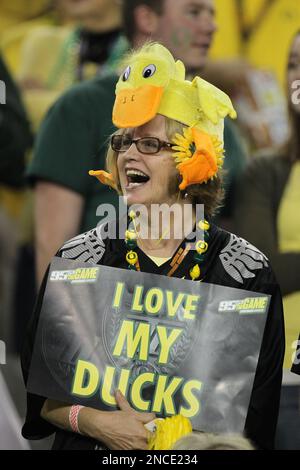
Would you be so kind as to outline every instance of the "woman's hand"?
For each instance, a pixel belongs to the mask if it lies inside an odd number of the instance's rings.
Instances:
[[[155,414],[151,413],[141,413],[134,410],[119,390],[115,395],[117,404],[120,409],[119,411],[107,412],[97,411],[90,408],[83,408],[79,414],[79,429],[85,434],[95,439],[104,443],[109,449],[116,450],[147,450],[149,433],[143,425],[155,419]]]

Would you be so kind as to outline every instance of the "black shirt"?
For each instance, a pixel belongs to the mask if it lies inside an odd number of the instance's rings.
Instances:
[[[294,362],[292,366],[291,371],[295,373],[300,375],[300,334],[299,337],[297,345],[295,357]]]
[[[0,83],[0,176],[0,183],[13,188],[19,188],[23,187],[25,182],[24,178],[25,158],[26,151],[31,147],[33,139],[31,134],[29,122],[25,112],[24,108],[17,85],[13,81],[5,64],[0,55],[0,79],[2,83]],[[3,92],[6,96],[2,96]],[[3,104],[3,97],[5,99]]]
[[[284,331],[282,302],[280,290],[272,270],[266,257],[254,247],[244,240],[211,224],[209,244],[205,263],[200,265],[202,282],[268,294],[272,296],[264,333],[245,426],[246,435],[261,449],[273,449],[279,405],[284,351]],[[100,229],[94,229],[67,242],[58,253],[60,257],[126,269],[128,267],[125,257],[128,250],[123,240],[101,239]],[[53,449],[95,449],[99,446],[98,442],[76,434],[59,430],[42,419],[39,414],[46,398],[27,393],[27,414],[22,433],[25,438],[38,439],[57,432]],[[47,280],[46,274],[29,329],[22,356],[22,367],[25,383],[27,381],[35,334]],[[171,259],[159,267],[137,247],[141,271],[163,275],[169,273]],[[190,279],[189,270],[195,263],[193,259],[194,253],[190,251],[174,273],[174,277]],[[182,241],[183,248],[187,241]]]

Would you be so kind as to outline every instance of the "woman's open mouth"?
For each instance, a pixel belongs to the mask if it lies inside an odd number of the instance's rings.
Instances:
[[[128,169],[126,170],[126,174],[127,180],[126,189],[134,189],[141,186],[145,185],[150,179],[150,177],[143,172],[139,170],[133,169]]]

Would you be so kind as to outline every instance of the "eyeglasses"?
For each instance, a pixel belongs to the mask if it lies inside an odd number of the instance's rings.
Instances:
[[[133,143],[135,144],[139,152],[145,154],[155,154],[159,152],[163,148],[172,148],[173,144],[163,141],[158,138],[154,137],[145,137],[138,139],[133,139],[128,133],[123,135],[116,135],[112,136],[111,141],[111,146],[114,151],[119,152],[126,152],[130,148]]]

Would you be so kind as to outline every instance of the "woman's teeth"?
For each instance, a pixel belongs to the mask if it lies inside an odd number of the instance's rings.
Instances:
[[[126,174],[128,183],[127,187],[130,188],[134,188],[142,185],[148,182],[150,178],[146,174],[139,170],[135,170],[131,169],[130,170],[126,170]]]

